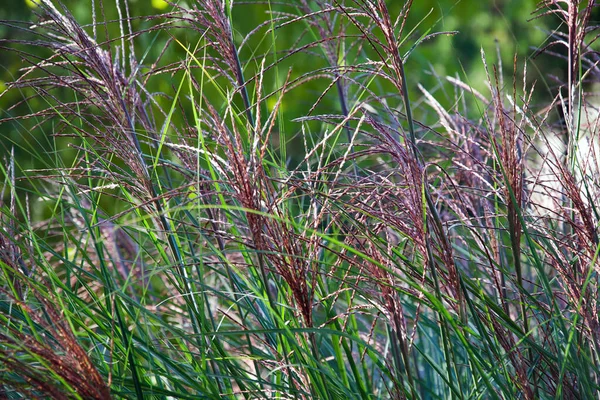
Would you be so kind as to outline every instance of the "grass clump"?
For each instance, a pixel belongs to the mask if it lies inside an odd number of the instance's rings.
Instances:
[[[22,73],[8,88],[22,91],[25,100],[6,111],[3,124],[25,128],[24,140],[9,145],[35,163],[35,169],[9,151],[2,166],[3,190],[0,230],[0,390],[5,398],[279,398],[283,399],[492,398],[596,398],[599,389],[598,220],[597,100],[590,89],[599,75],[591,1],[541,1],[536,18],[558,17],[562,24],[539,51],[567,60],[567,79],[550,87],[554,99],[540,107],[524,66],[515,58],[512,75],[481,57],[487,74],[487,93],[470,86],[467,78],[443,77],[435,91],[413,83],[407,61],[421,43],[452,32],[418,34],[408,19],[412,1],[392,13],[383,0],[294,2],[287,4],[202,0],[169,4],[162,15],[135,18],[125,3],[117,2],[118,20],[107,18],[104,3],[92,4],[92,25],[83,25],[59,2],[39,0],[39,23],[3,22],[26,32],[28,39],[2,43],[24,59]],[[236,15],[255,8],[264,11],[265,20],[243,37],[235,27]],[[309,57],[314,68],[300,75],[288,67]],[[302,34],[282,48],[281,37],[292,29]],[[184,56],[173,61],[172,51]]]

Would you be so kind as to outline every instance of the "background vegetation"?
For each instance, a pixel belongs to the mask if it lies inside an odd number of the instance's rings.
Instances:
[[[598,143],[596,9],[592,1],[388,2],[372,0],[267,2],[198,0],[180,3],[103,1],[56,2],[41,0],[0,6],[2,46],[2,193],[0,237],[0,393],[6,398],[364,398],[527,398],[596,398],[599,390],[600,324],[598,317]]]
[[[411,74],[409,85],[412,93],[418,93],[417,85],[421,84],[435,92],[439,83],[438,77],[449,76],[468,77],[468,83],[480,90],[484,88],[486,79],[479,50],[484,48],[492,62],[500,54],[504,62],[510,64],[515,53],[521,61],[528,59],[531,63],[528,79],[545,81],[549,76],[566,77],[566,66],[557,59],[542,56],[532,61],[533,49],[544,45],[554,21],[550,19],[528,23],[536,7],[536,1],[496,1],[456,0],[432,1],[414,2],[408,21],[414,39],[427,32],[454,31],[455,35],[438,37],[420,44],[406,61]],[[263,22],[270,7],[259,2],[240,2],[233,10],[233,28],[239,40]],[[186,55],[183,49],[172,46],[162,55],[162,50],[169,37],[165,35],[145,35],[138,38],[137,46],[148,61],[161,56],[165,64],[179,60]],[[286,98],[285,110],[289,121],[302,115],[320,94],[322,82],[316,81],[303,85],[295,90],[293,98]],[[165,11],[163,0],[138,0],[129,2],[133,30],[146,29],[156,22],[136,19]],[[0,3],[0,20],[36,21],[36,8],[31,0]],[[38,168],[37,163],[20,150],[23,134],[29,128],[16,124],[3,124],[6,139],[0,149],[5,155],[12,143],[19,142],[15,152],[23,166]],[[20,107],[12,108],[18,102],[32,93],[11,91],[0,97],[0,106],[5,116],[24,114],[29,108],[38,109],[43,106],[43,100],[35,98]],[[0,60],[0,89],[4,90],[6,83],[15,80],[20,74],[19,69],[23,67],[21,56],[15,52],[5,52]],[[283,49],[291,47],[298,41],[307,45],[313,38],[303,33],[304,27],[299,24],[292,24],[277,36],[277,45]],[[314,65],[315,58],[298,57],[280,61],[282,71],[293,66],[293,76],[300,76],[327,64]],[[92,24],[91,0],[81,1],[67,0],[62,2],[82,25]],[[250,58],[254,52],[270,50],[266,41],[260,37],[250,36],[241,52]],[[164,77],[161,81],[148,82],[150,91],[168,93],[177,83],[177,78]],[[24,40],[32,36],[21,29],[12,29],[11,25],[1,25],[0,38]],[[115,21],[120,17],[115,5],[107,4],[103,11],[107,21]],[[33,132],[38,143],[49,146],[45,141],[48,127]],[[324,110],[340,110],[336,101],[326,98],[322,101]],[[113,23],[105,27],[113,38],[119,35],[118,25]],[[390,2],[390,12],[398,14],[402,6],[401,2]],[[289,128],[290,141],[298,131],[299,124]],[[294,151],[300,146],[294,145],[288,150],[291,157],[302,157]],[[541,90],[535,96],[553,97],[552,92]],[[272,91],[278,84],[266,80],[266,84]],[[450,106],[452,101],[441,97],[443,106]],[[213,88],[206,88],[213,97]],[[416,113],[425,111],[417,107]],[[271,8],[279,8],[276,3]]]

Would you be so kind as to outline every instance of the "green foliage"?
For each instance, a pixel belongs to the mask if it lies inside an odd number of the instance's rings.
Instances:
[[[197,0],[168,6],[94,2],[61,5],[41,0],[36,12],[43,22],[25,21],[24,8],[11,10],[23,21],[1,23],[5,37],[7,89],[2,96],[5,159],[0,168],[3,181],[0,229],[0,393],[6,398],[127,398],[430,399],[593,398],[599,390],[598,291],[598,226],[597,98],[586,90],[598,80],[593,2],[569,1],[569,9],[553,2],[497,2],[491,10],[485,2],[460,2],[450,6],[429,2],[338,1],[248,2]],[[552,76],[534,89],[527,62],[529,41],[550,43],[543,56],[569,59],[563,81]],[[536,24],[560,23],[550,36],[520,38]],[[530,11],[539,18],[527,24]]]

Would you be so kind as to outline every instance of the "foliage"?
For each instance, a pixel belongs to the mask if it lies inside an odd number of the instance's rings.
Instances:
[[[454,34],[434,31],[411,19],[412,0],[394,10],[381,0],[275,3],[204,0],[169,5],[160,15],[132,15],[125,2],[108,11],[102,2],[93,3],[91,25],[82,25],[67,8],[50,0],[38,0],[39,22],[5,22],[3,26],[27,32],[29,39],[3,41],[3,46],[21,57],[24,69],[2,96],[24,95],[2,122],[27,126],[27,133],[1,168],[4,183],[0,239],[0,389],[6,398],[293,398],[297,399],[472,398],[594,398],[599,388],[598,251],[598,211],[597,106],[592,89],[599,76],[593,2],[542,0],[535,18],[561,22],[538,52],[566,61],[567,79],[553,76],[544,89],[555,95],[548,105],[534,104],[535,87],[528,79],[527,66],[515,56],[510,75],[481,52],[487,87],[472,87],[469,77],[439,77],[434,89],[419,84],[408,67],[418,47]],[[233,22],[246,10],[262,13],[264,20],[249,30],[238,30]],[[289,66],[310,59],[311,70],[300,73]]]

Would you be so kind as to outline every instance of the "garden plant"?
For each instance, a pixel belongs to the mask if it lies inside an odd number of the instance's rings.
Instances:
[[[14,35],[0,42],[2,52],[20,57],[20,69],[1,95],[19,98],[1,112],[0,213],[0,398],[107,399],[592,399],[600,398],[599,241],[600,152],[598,23],[594,0],[542,0],[527,23],[553,23],[544,42],[509,64],[487,49],[478,58],[486,77],[482,83],[462,72],[448,77],[431,70],[428,84],[416,81],[410,62],[427,43],[461,34],[410,20],[413,1],[353,0],[234,1],[212,0],[165,1],[159,14],[139,16],[125,0],[89,0],[89,21],[80,21],[59,0],[32,0],[33,21],[1,21]],[[564,67],[564,76],[543,73],[530,80],[532,66],[540,58]],[[252,12],[263,19],[253,27],[238,25]]]

